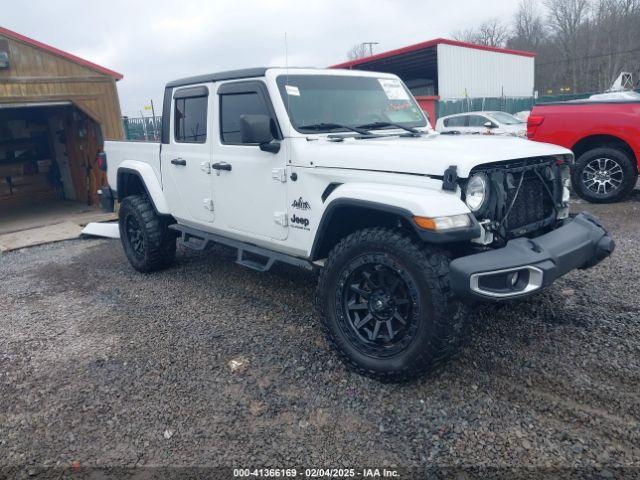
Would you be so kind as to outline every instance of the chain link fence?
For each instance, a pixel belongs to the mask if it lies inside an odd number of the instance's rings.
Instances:
[[[125,134],[125,138],[128,140],[141,141],[148,141],[152,142],[160,140],[160,135],[162,127],[162,116],[151,117],[129,117],[125,116],[123,119],[123,123]]]

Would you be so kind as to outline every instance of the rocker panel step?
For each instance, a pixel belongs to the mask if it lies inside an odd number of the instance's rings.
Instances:
[[[289,264],[309,270],[313,270],[316,267],[308,260],[263,248],[258,246],[218,235],[202,231],[189,227],[177,224],[173,224],[168,227],[181,233],[180,244],[188,248],[199,251],[205,250],[213,243],[217,243],[237,249],[237,258],[236,263],[251,269],[262,272],[268,271],[276,261]],[[265,258],[265,263],[261,263],[244,257],[246,252]]]

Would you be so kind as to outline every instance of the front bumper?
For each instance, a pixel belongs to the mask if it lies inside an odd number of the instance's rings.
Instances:
[[[536,238],[518,238],[510,241],[502,248],[458,258],[450,262],[451,287],[454,293],[464,298],[496,301],[527,296],[548,286],[561,276],[576,268],[582,269],[594,266],[613,252],[615,244],[599,221],[584,211],[561,227],[551,232]]]

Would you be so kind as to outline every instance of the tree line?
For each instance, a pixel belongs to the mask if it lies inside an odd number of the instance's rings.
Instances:
[[[452,33],[453,39],[489,46],[532,51],[537,53],[535,68],[535,87],[540,95],[549,94],[598,92],[608,89],[622,71],[632,73],[636,89],[640,75],[640,0],[546,0],[539,2],[532,0],[521,0],[517,11],[509,23],[496,18],[490,18],[477,27]]]

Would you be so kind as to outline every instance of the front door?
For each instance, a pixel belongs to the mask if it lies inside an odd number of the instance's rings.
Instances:
[[[484,124],[491,121],[487,117],[480,115],[470,115],[466,118],[468,118],[468,125],[466,129],[467,133],[480,133],[484,134],[490,131]]]
[[[258,145],[243,143],[240,132],[240,119],[242,115],[255,114],[268,115],[272,120],[272,132],[277,139],[282,138],[265,84],[259,81],[248,81],[223,84],[218,88],[219,116],[217,120],[219,135],[215,140],[212,170],[216,209],[216,226],[250,236],[283,240],[287,237],[286,196],[286,160],[285,147],[276,153],[262,151]]]
[[[171,108],[169,144],[162,144],[161,165],[164,194],[173,216],[185,223],[208,225],[214,221],[214,215],[211,175],[209,166],[212,158],[212,124],[213,110],[210,105],[214,96],[209,94],[209,88],[205,85],[174,89]]]

